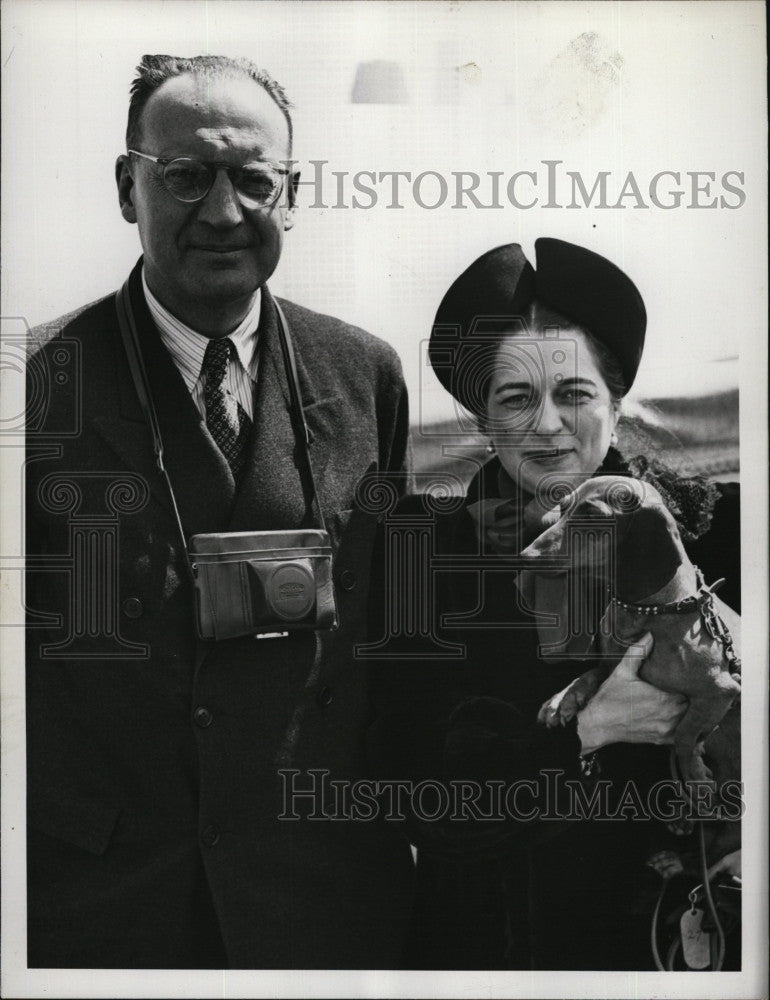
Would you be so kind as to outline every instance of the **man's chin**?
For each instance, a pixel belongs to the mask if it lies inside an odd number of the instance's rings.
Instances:
[[[252,268],[247,269],[237,266],[237,262],[227,261],[216,261],[205,268],[196,270],[194,280],[188,284],[191,297],[207,300],[227,302],[251,297],[267,278]]]

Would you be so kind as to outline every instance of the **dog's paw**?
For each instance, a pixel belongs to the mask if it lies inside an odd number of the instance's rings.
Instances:
[[[542,706],[538,714],[538,722],[545,724],[549,728],[554,728],[559,725],[565,725],[574,718],[580,709],[584,706],[588,699],[587,694],[575,686],[571,685],[566,688],[546,701]]]
[[[538,713],[537,722],[543,724],[550,728],[554,727],[558,722],[558,714],[560,702],[566,691],[562,691],[552,697],[543,703]]]
[[[684,867],[680,855],[672,850],[661,850],[647,859],[645,864],[659,874],[664,880],[668,880],[684,872]]]
[[[689,836],[693,831],[695,827],[695,820],[688,818],[680,818],[666,824],[666,829],[673,834],[680,837]]]

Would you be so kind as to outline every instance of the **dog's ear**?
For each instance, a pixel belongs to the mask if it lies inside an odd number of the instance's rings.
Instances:
[[[621,600],[632,603],[643,602],[657,593],[673,578],[684,558],[684,553],[676,524],[671,516],[661,504],[647,504],[619,517],[619,528],[616,565],[615,595]]]

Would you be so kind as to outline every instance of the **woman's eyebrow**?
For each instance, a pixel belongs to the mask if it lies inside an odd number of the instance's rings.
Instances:
[[[522,389],[528,391],[532,391],[533,388],[531,382],[506,382],[499,386],[495,390],[495,394],[498,394],[504,391],[512,389]]]
[[[534,392],[534,387],[531,382],[514,382],[513,381],[503,383],[494,390],[496,396],[505,391],[514,390],[523,390],[529,392]],[[591,386],[596,388],[596,384],[592,379],[584,377],[570,377],[564,379],[558,383],[560,386],[582,384]]]
[[[583,377],[571,377],[563,379],[559,384],[561,385],[574,384],[584,384],[596,387],[596,383],[591,379]]]

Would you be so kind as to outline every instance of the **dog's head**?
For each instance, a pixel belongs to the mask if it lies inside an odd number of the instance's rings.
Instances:
[[[520,573],[520,586],[530,606],[536,607],[534,576],[566,576],[577,572],[586,575],[597,585],[601,584],[612,594],[625,601],[638,602],[659,591],[671,580],[685,557],[677,526],[659,494],[650,484],[627,477],[606,476],[590,479],[580,485],[543,518],[543,531],[520,555],[533,561],[532,570]]]

